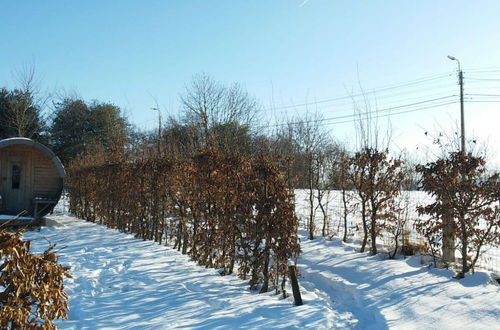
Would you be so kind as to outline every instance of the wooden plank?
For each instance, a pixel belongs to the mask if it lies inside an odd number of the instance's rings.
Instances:
[[[28,227],[43,226],[45,223],[46,218],[39,218],[37,219],[33,218],[30,220],[25,220],[27,219],[19,220],[0,220],[0,227],[1,229],[6,228],[11,228]]]

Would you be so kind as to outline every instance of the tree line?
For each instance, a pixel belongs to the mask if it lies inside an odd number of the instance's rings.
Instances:
[[[329,217],[327,201],[332,190],[340,190],[344,212],[341,216],[346,228],[349,214],[358,208],[362,223],[362,251],[369,249],[371,253],[377,253],[377,238],[388,233],[393,237],[393,257],[402,247],[403,229],[407,220],[402,214],[408,206],[400,202],[402,191],[414,189],[424,190],[437,198],[436,204],[428,207],[423,206],[418,210],[426,218],[416,228],[426,237],[428,250],[434,253],[442,247],[445,226],[467,264],[462,269],[463,274],[474,266],[479,249],[487,243],[498,243],[498,176],[488,170],[482,156],[470,152],[458,157],[454,149],[441,146],[442,153],[436,161],[418,165],[406,157],[389,152],[390,132],[380,133],[375,119],[365,115],[373,112],[368,103],[360,106],[353,104],[354,111],[359,114],[355,147],[335,142],[326,126],[321,125],[321,115],[308,113],[298,118],[290,118],[270,131],[259,130],[257,117],[262,109],[257,101],[239,84],[223,85],[204,73],[194,77],[180,96],[180,111],[178,116],[168,116],[158,131],[140,132],[127,121],[119,107],[105,102],[93,101],[89,102],[76,98],[65,98],[53,103],[53,111],[47,125],[42,124],[40,110],[30,84],[15,90],[2,89],[0,95],[0,116],[6,119],[1,121],[0,137],[24,135],[40,140],[53,148],[67,166],[71,167],[71,162],[91,153],[127,153],[131,159],[168,158],[177,162],[195,158],[205,149],[216,150],[224,157],[234,156],[253,159],[272,154],[280,159],[278,167],[289,192],[295,189],[305,189],[308,193],[308,215],[306,223],[310,240],[318,233],[326,236]],[[475,191],[478,201],[464,198],[464,191]],[[454,180],[429,180],[433,175],[439,177],[456,175]],[[31,125],[23,125],[27,120],[15,120],[15,113],[31,119]],[[448,222],[450,208],[454,221]],[[323,218],[322,223],[318,223],[318,213]],[[441,186],[429,184],[441,181]],[[482,235],[482,228],[490,228]]]

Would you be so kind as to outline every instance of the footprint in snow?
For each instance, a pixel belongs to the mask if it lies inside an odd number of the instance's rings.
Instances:
[[[224,309],[230,306],[229,302],[226,300],[219,300],[214,296],[212,297],[208,297],[204,302],[208,304],[210,307],[220,309]]]

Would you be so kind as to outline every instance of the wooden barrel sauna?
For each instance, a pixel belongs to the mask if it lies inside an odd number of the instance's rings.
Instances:
[[[19,215],[40,218],[51,212],[59,200],[63,189],[63,183],[65,172],[62,164],[58,157],[46,146],[27,138],[8,138],[0,141],[0,214],[9,215]]]

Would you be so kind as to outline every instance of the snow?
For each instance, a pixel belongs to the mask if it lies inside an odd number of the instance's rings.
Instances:
[[[426,239],[414,229],[414,224],[424,216],[419,215],[416,209],[417,205],[425,205],[433,202],[433,197],[422,191],[404,191],[399,198],[401,204],[407,206],[407,213],[401,215],[407,217],[408,220],[405,226],[405,230],[408,234],[407,239],[410,244],[417,245],[425,245]],[[328,215],[329,219],[327,227],[330,233],[335,232],[338,237],[342,237],[344,231],[343,224],[343,209],[341,192],[333,190],[328,192],[323,197],[324,206],[328,211]],[[500,247],[487,245],[482,248],[481,254],[476,265],[476,268],[500,273]],[[348,236],[350,240],[357,241],[361,241],[362,237],[362,222],[359,208],[355,205],[349,205],[348,224]],[[301,227],[306,228],[307,220],[309,216],[309,194],[308,190],[298,189],[294,191],[295,197],[296,212],[301,222]],[[382,237],[379,237],[377,245],[381,251],[385,251],[392,250],[393,240],[393,236],[387,233],[382,232]],[[318,203],[314,200],[314,214],[317,234],[321,234],[321,228],[323,224],[323,217],[319,208],[317,208]],[[461,252],[458,247],[455,253],[457,257],[461,257]],[[348,196],[356,196],[353,191],[348,191]]]
[[[344,317],[334,310],[329,302],[318,295],[317,290],[303,290],[304,306],[293,306],[293,298],[281,299],[273,293],[260,294],[248,290],[248,284],[234,276],[220,276],[215,269],[202,268],[177,251],[152,242],[136,239],[133,235],[120,232],[68,216],[49,217],[49,226],[25,234],[25,238],[33,241],[33,249],[40,251],[47,247],[46,239],[57,244],[61,256],[60,262],[71,267],[72,279],[67,280],[66,287],[70,297],[69,319],[58,324],[61,329],[100,328],[158,329],[177,328],[330,328]]]
[[[250,291],[247,284],[233,275],[221,276],[214,270],[201,267],[173,249],[148,241],[137,239],[132,235],[113,230],[66,215],[51,216],[45,228],[25,233],[25,238],[31,239],[34,250],[41,251],[48,246],[46,239],[57,244],[62,263],[70,266],[74,278],[66,281],[70,307],[69,320],[57,323],[61,329],[101,328],[114,329],[226,328],[269,329],[273,328],[356,329],[496,329],[500,323],[500,286],[492,284],[488,273],[479,272],[462,280],[454,280],[452,271],[429,268],[422,264],[419,257],[412,257],[405,260],[382,260],[382,255],[374,256],[355,252],[354,247],[336,240],[330,241],[320,238],[311,241],[307,240],[305,231],[300,233],[303,254],[298,261],[304,306],[294,306],[292,298],[282,299],[273,293],[261,294]]]
[[[338,312],[350,311],[357,321],[356,328],[365,329],[416,329],[424,327],[428,329],[488,329],[497,328],[500,324],[500,287],[493,284],[488,273],[478,272],[461,280],[452,279],[452,270],[431,269],[421,264],[419,255],[403,260],[382,260],[380,255],[374,256],[354,252],[353,247],[338,240],[328,241],[321,238],[310,241],[306,239],[306,232],[301,234],[303,254],[298,263],[304,277],[302,283],[309,283],[327,294],[335,302],[334,307]]]

